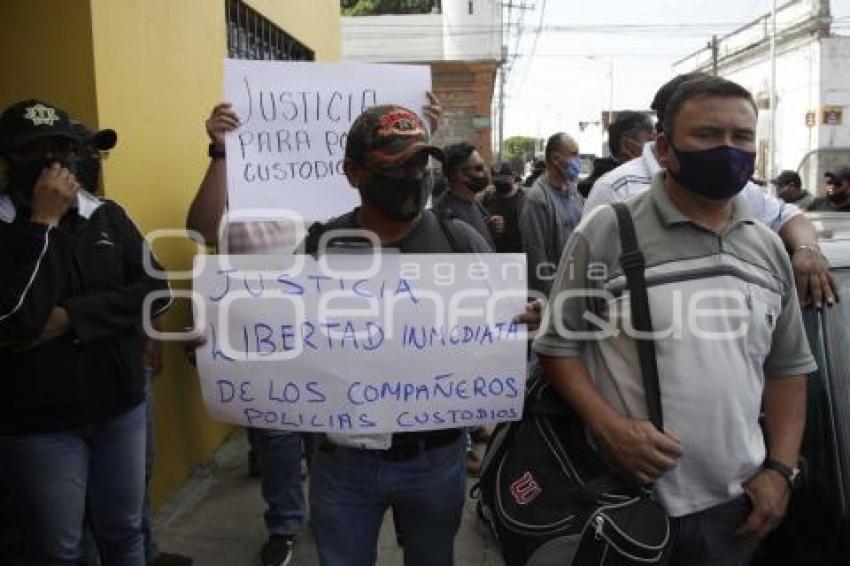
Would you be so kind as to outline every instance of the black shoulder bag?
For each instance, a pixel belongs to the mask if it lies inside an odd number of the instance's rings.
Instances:
[[[476,487],[479,515],[488,521],[500,544],[507,566],[597,566],[661,565],[666,563],[670,531],[667,513],[651,496],[651,488],[638,486],[611,469],[588,442],[583,422],[538,373],[528,381],[524,418],[519,422],[501,424],[493,434],[483,462],[481,480]],[[622,251],[620,261],[630,294],[633,328],[643,332],[651,332],[652,326],[644,275],[645,261],[638,244],[631,216],[625,205],[615,204]],[[655,346],[650,339],[637,339],[637,345],[650,419],[660,431],[663,426]]]

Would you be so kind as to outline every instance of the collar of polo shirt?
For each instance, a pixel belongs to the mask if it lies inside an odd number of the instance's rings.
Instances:
[[[670,200],[665,188],[665,173],[663,170],[654,175],[651,190],[652,199],[663,223],[667,225],[686,223],[693,223],[693,220],[682,213]],[[755,222],[745,198],[740,193],[733,198],[734,205],[732,217],[728,229],[738,224],[743,223],[751,224]]]

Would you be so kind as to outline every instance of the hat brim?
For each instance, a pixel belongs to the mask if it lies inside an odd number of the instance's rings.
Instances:
[[[117,133],[112,129],[103,129],[94,133],[86,139],[82,140],[85,143],[101,151],[108,151],[114,148],[117,142]]]
[[[443,152],[439,147],[422,142],[412,143],[401,151],[391,154],[378,151],[372,152],[372,159],[367,158],[373,168],[384,171],[391,170],[397,170],[402,167],[409,161],[420,154],[425,153],[442,162],[445,156]]]
[[[0,135],[0,152],[6,153],[12,151],[16,151],[33,142],[41,139],[56,138],[68,139],[74,141],[79,141],[78,137],[69,132],[45,131],[41,132],[37,131],[9,136],[4,136]]]

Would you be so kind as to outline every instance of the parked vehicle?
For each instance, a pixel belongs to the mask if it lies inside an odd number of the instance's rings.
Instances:
[[[833,267],[833,273],[840,287],[840,303],[821,312],[809,310],[803,314],[812,351],[818,362],[819,370],[810,375],[808,386],[808,410],[803,452],[805,477],[803,487],[793,494],[787,517],[781,526],[765,543],[758,565],[780,566],[789,565],[822,566],[847,564],[850,556],[850,215],[842,213],[808,213],[816,227],[821,247]]]

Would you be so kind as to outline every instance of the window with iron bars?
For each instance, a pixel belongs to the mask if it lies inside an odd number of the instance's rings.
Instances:
[[[268,60],[315,61],[315,52],[310,49],[240,0],[225,0],[227,24],[227,34],[228,56],[235,59]]]

